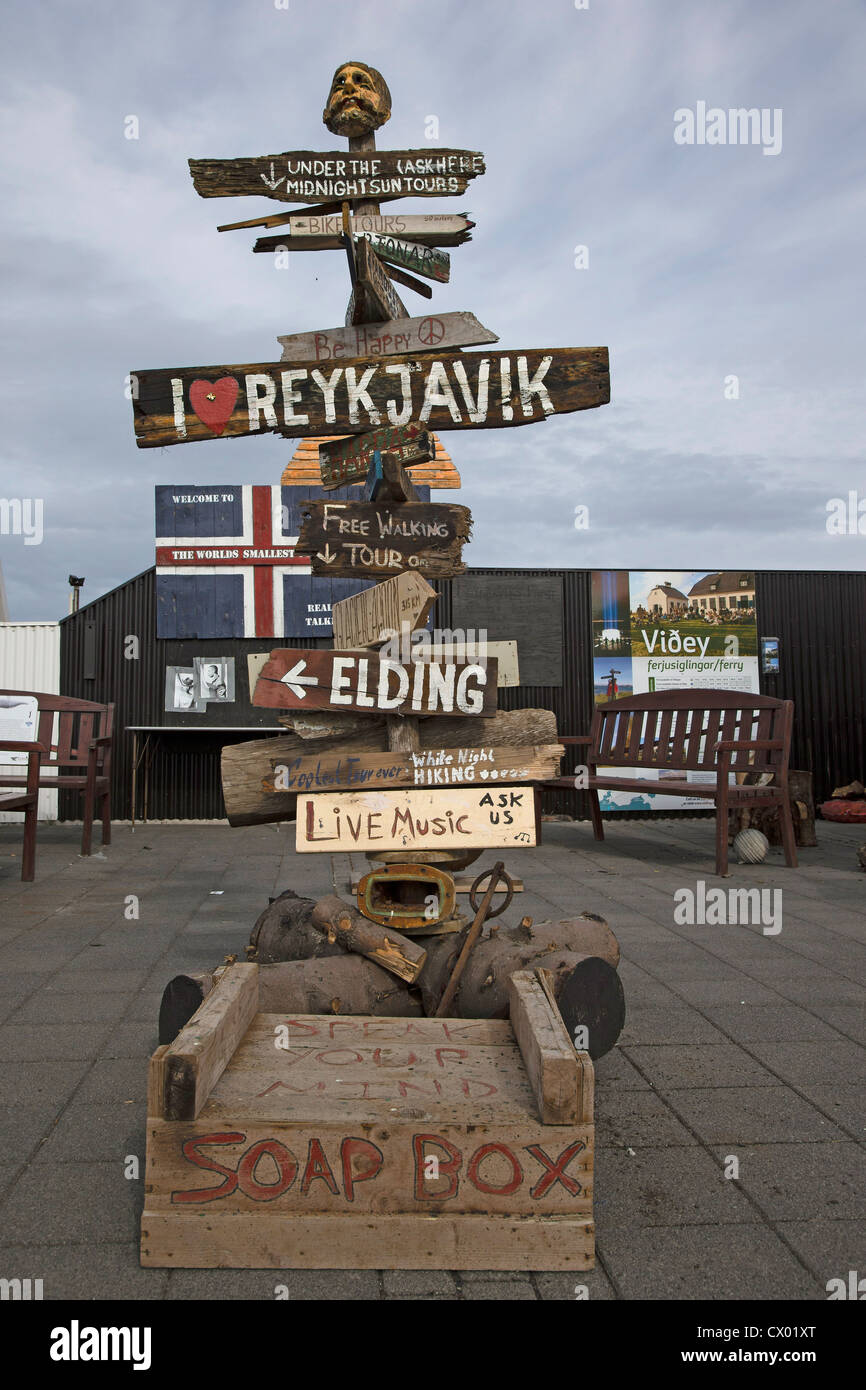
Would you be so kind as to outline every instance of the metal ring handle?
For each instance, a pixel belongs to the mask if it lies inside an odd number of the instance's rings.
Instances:
[[[508,873],[503,868],[498,878],[506,884],[506,894],[503,902],[494,911],[492,908],[488,911],[486,920],[499,916],[508,908],[512,900],[514,892],[514,885]],[[477,891],[487,878],[492,874],[492,870],[485,870],[474,881],[469,892],[469,899],[473,912],[477,913],[479,906],[476,896]]]

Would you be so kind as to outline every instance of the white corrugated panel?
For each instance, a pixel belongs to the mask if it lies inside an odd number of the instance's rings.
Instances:
[[[60,673],[60,628],[57,622],[0,622],[0,689],[28,692],[59,693]],[[57,792],[41,791],[39,801],[39,820],[56,820],[58,812]],[[0,812],[0,822],[23,821],[23,812]],[[0,761],[5,762],[11,760],[12,755],[0,753]]]

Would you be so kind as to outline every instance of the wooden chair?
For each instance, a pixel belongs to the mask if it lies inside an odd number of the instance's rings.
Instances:
[[[23,791],[0,792],[0,810],[7,811],[23,810],[25,812],[21,881],[33,881],[35,874],[35,858],[40,766],[40,757],[48,751],[46,747],[39,743],[9,740],[1,740],[0,751],[28,752],[28,770]]]
[[[81,854],[87,857],[91,852],[93,819],[97,813],[97,802],[102,825],[102,844],[109,845],[111,838],[110,807],[110,767],[113,736],[114,704],[105,705],[61,695],[0,689],[0,696],[26,694],[36,696],[39,711],[38,744],[41,751],[38,763],[38,787],[58,791],[73,791],[83,793],[84,799]],[[32,769],[28,765],[28,777],[10,775],[0,766],[0,787],[28,788]],[[57,737],[54,741],[55,715],[57,720]],[[4,809],[14,809],[3,800]]]

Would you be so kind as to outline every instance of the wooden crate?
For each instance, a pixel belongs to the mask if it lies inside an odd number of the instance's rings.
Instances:
[[[595,1263],[592,1208],[593,1068],[588,1054],[575,1052],[540,971],[517,974],[511,983],[511,1021],[294,1015],[273,1011],[281,966],[229,965],[188,1025],[151,1058],[148,1091],[146,1198],[142,1222],[142,1266],[285,1268],[397,1268],[585,1270]],[[259,990],[269,1012],[259,1012]]]

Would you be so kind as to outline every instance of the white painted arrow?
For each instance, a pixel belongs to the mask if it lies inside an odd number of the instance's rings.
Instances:
[[[306,692],[303,688],[304,684],[314,686],[319,684],[318,677],[302,674],[308,664],[302,659],[296,663],[294,667],[280,678],[281,682],[286,684],[296,697],[302,699],[306,697]]]
[[[273,190],[283,182],[286,176],[281,176],[278,180],[275,176],[274,164],[271,160],[270,167],[270,179],[262,172],[261,177],[266,184]]]
[[[327,564],[333,563],[338,557],[338,552],[331,553],[328,543],[326,542],[325,554],[318,552],[316,558],[318,558]]]

